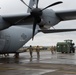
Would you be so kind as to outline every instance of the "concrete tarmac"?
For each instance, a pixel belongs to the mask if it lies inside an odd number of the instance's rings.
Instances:
[[[12,55],[11,53],[9,57],[4,57],[0,56],[0,75],[58,75],[56,74],[61,75],[76,75],[76,54],[67,54],[57,53],[51,54],[51,52],[49,51],[41,51],[40,53],[40,57],[38,60],[36,52],[33,52],[33,58],[30,58],[30,56],[29,52],[21,53],[19,58],[17,58],[17,59],[13,57],[13,53]]]

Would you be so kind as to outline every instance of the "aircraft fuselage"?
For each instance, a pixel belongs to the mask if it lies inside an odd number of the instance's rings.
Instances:
[[[26,28],[15,26],[13,26],[9,28],[4,30],[0,31],[0,53],[14,53],[26,43],[31,39],[32,33],[32,29],[28,28]]]

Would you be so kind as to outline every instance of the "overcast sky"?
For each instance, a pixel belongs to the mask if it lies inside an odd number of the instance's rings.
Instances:
[[[31,45],[29,44],[34,45],[43,45],[41,46],[48,45],[57,45],[55,44],[59,41],[62,41],[66,39],[73,39],[76,44],[76,32],[70,32],[66,33],[56,33],[48,34],[38,33],[35,37],[33,41],[31,40],[25,45]],[[0,0],[0,8],[1,6],[0,13],[1,15],[8,14],[13,14],[26,13],[27,9],[27,7],[19,0]],[[59,5],[57,5],[51,8],[49,8],[55,10],[53,11],[64,10],[76,10],[76,0],[60,0],[64,2],[63,3]],[[71,20],[73,21],[69,21],[61,22],[54,27],[56,28],[76,28],[76,20]],[[59,0],[40,0],[39,3],[39,7],[43,8],[50,4],[51,4],[57,1],[61,1]],[[29,0],[23,0],[28,4],[29,2]]]

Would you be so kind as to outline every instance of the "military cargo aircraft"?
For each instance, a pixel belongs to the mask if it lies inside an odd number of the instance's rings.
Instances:
[[[62,1],[54,2],[56,3],[51,4],[44,8],[39,8],[38,4],[39,2],[39,0],[30,0],[29,5],[27,5],[23,0],[19,0],[28,7],[28,12],[24,14],[20,14],[16,15],[18,14],[10,15],[11,14],[7,15],[1,15],[0,18],[0,52],[1,54],[6,53],[17,53],[17,50],[20,48],[32,38],[33,39],[34,39],[34,35],[38,33],[38,32],[49,33],[63,32],[70,31],[76,31],[76,29],[50,29],[50,27],[52,27],[59,23],[59,22],[63,21],[76,19],[76,10],[62,11],[55,12],[55,11],[51,9],[47,9],[49,8],[56,5],[63,3]],[[25,25],[25,27],[22,26]],[[34,7],[35,6],[37,7]],[[39,27],[36,27],[37,26]]]

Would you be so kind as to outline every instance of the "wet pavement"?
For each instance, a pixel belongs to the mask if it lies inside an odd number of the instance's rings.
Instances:
[[[58,75],[56,74],[61,75],[76,75],[76,52],[75,54],[71,53],[73,54],[67,54],[57,53],[51,54],[51,52],[49,51],[41,51],[40,53],[40,57],[38,60],[36,53],[37,52],[33,52],[33,58],[30,58],[29,52],[21,53],[19,58],[14,58],[13,56],[15,55],[11,54],[10,55],[9,57],[4,57],[0,56],[0,75],[7,75],[5,74],[10,75]]]

